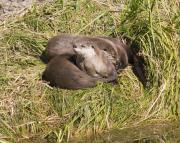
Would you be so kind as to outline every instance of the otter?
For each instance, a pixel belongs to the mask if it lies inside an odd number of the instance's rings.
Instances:
[[[124,52],[126,52],[127,56],[128,59],[125,58],[127,57],[125,57],[121,59],[125,61],[119,63],[123,63],[125,62],[126,64],[119,65],[121,66],[120,71],[123,66],[127,65],[126,60],[127,61],[128,60],[128,63],[130,66],[131,64],[133,72],[139,80],[143,85],[145,87],[147,86],[147,82],[146,71],[145,66],[146,68],[146,64],[143,56],[138,54],[140,51],[140,47],[136,42],[131,40],[131,39],[127,37],[123,37],[125,38],[123,39],[108,37],[100,37],[111,41],[119,48],[117,48],[118,52],[118,56],[119,54],[122,58],[125,54],[121,54]],[[122,49],[123,47],[124,51],[118,49]]]
[[[116,65],[117,67],[116,68],[117,70],[121,70],[128,66],[130,64],[132,64],[130,62],[132,58],[131,59],[132,55],[130,45],[131,45],[130,43],[132,42],[128,41],[128,44],[126,43],[124,39],[116,38],[101,36],[99,37],[97,37],[104,40],[105,41],[113,44],[116,50],[116,54],[118,58],[117,57]]]
[[[89,43],[85,41],[79,41],[79,44],[76,40],[76,42],[73,46],[76,54],[77,52],[77,57],[76,62],[77,66],[83,71],[84,71],[88,74],[93,77],[101,77],[110,79],[114,80],[118,77],[117,76],[116,70],[114,66],[110,61],[106,55],[107,55],[105,51],[101,50],[97,47],[94,46],[93,43]]]
[[[50,86],[65,89],[71,89],[75,90],[78,89],[82,89],[96,86],[97,82],[100,81],[105,82],[109,82],[108,79],[104,78],[100,78],[92,77],[87,74],[79,69],[73,62],[71,62],[72,59],[65,56],[60,56],[62,55],[54,57],[49,63],[48,63],[46,68],[44,72],[43,71],[42,79],[48,82],[49,82]]]
[[[100,81],[105,82],[110,82],[115,81],[116,83],[117,74],[115,69],[112,73],[113,74],[106,77],[92,77],[83,71],[79,69],[76,65],[76,59],[74,58],[76,54],[73,47],[73,43],[79,41],[90,41],[94,43],[96,43],[97,47],[101,46],[103,44],[102,40],[101,40],[94,38],[87,37],[81,36],[76,36],[67,34],[63,34],[54,37],[49,40],[45,52],[44,50],[45,55],[48,59],[47,61],[48,65],[43,74],[43,80],[49,81],[51,86],[53,86],[66,89],[79,89],[88,87],[92,87],[96,85],[96,82]],[[113,46],[107,43],[106,47],[100,47],[106,49],[104,50],[110,53],[109,55],[115,55],[115,50]],[[111,48],[106,48],[109,47]]]
[[[67,34],[61,34],[56,36],[55,36],[49,40],[47,46],[45,50],[42,54],[40,58],[46,63],[50,62],[55,57],[59,55],[64,57],[64,63],[69,62],[68,60],[73,57],[77,55],[76,54],[73,47],[73,43],[77,43],[75,42],[78,41],[92,42],[94,46],[99,48],[101,50],[105,51],[105,53],[113,64],[118,73],[123,69],[130,64],[132,67],[133,71],[138,78],[143,84],[144,85],[146,85],[146,79],[144,75],[143,67],[141,63],[141,59],[137,54],[137,52],[133,52],[130,44],[128,45],[118,38],[104,37],[100,36],[96,37],[83,36]],[[74,58],[71,62],[72,63],[67,65],[71,66],[75,66],[76,68],[76,59]],[[66,66],[67,70],[72,68]],[[60,69],[56,70],[56,74],[58,74],[58,70],[62,70]],[[73,75],[73,70],[70,71]],[[82,73],[84,71],[78,70]],[[64,65],[66,65],[61,63],[63,67]],[[59,73],[63,74],[63,73],[59,71]],[[52,68],[54,67],[47,65]],[[84,73],[84,74],[88,75],[85,73]],[[78,78],[75,79],[78,80]]]

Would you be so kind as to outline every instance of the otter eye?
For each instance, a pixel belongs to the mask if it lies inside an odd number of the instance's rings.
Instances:
[[[107,49],[102,49],[105,51],[107,51]]]
[[[86,45],[81,45],[83,44],[79,45],[84,48],[85,46]]]
[[[91,46],[94,50],[95,47],[92,45]]]

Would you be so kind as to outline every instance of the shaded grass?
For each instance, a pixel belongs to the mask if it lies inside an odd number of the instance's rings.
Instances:
[[[0,68],[0,142],[6,141],[15,142],[25,142],[26,139],[30,139],[36,137],[41,138],[43,143],[43,138],[50,142],[57,142],[66,141],[75,136],[87,135],[115,127],[125,127],[140,123],[147,120],[154,119],[164,120],[177,118],[179,115],[179,98],[180,90],[179,85],[180,81],[179,38],[179,4],[177,0],[168,1],[132,0],[126,1],[123,11],[119,13],[112,11],[116,3],[106,3],[104,5],[98,1],[69,1],[67,2],[58,0],[42,6],[35,6],[31,8],[27,14],[15,21],[10,20],[0,27],[1,31]],[[59,33],[75,33],[89,35],[113,35],[118,36],[119,33],[129,37],[139,44],[142,54],[145,58],[147,66],[147,73],[149,81],[149,86],[145,90],[134,74],[129,66],[119,76],[117,85],[105,84],[99,83],[97,87],[85,90],[71,91],[51,88],[41,81],[41,76],[45,66],[39,59],[40,54],[45,48],[48,39]]]
[[[157,99],[164,102],[162,107],[169,108],[166,110],[172,110],[173,114],[179,115],[179,96],[180,92],[179,85],[180,81],[179,74],[180,67],[179,52],[179,25],[177,16],[179,12],[179,3],[175,0],[170,2],[166,1],[157,1],[146,1],[145,2],[139,1],[135,1],[131,2],[127,11],[127,17],[123,21],[123,25],[128,25],[127,31],[124,33],[129,33],[141,46],[143,49],[143,55],[147,58],[149,76],[149,80],[154,88],[158,91],[158,95]],[[158,106],[162,104],[157,104]]]

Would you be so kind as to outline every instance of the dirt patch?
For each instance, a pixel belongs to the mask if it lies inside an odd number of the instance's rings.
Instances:
[[[22,15],[35,3],[43,3],[48,2],[53,0],[1,0],[0,3],[0,22],[3,22],[7,17],[17,15]]]

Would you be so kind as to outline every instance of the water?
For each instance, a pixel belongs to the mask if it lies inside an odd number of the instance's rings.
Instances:
[[[109,131],[99,135],[94,135],[90,137],[86,138],[76,139],[74,139],[70,142],[77,143],[180,143],[180,122],[178,123],[165,123],[157,124],[143,125],[130,128],[120,129],[113,129]]]
[[[149,124],[136,126],[130,128],[118,129],[112,129],[108,131],[101,134],[96,134],[86,137],[84,137],[74,138],[69,141],[71,143],[180,143],[180,122],[169,123],[165,122],[167,123]],[[46,139],[48,138],[42,139],[38,138],[36,138],[24,141],[21,143],[55,143],[56,141],[57,140],[52,138]],[[68,141],[63,141],[61,142],[65,143]]]

